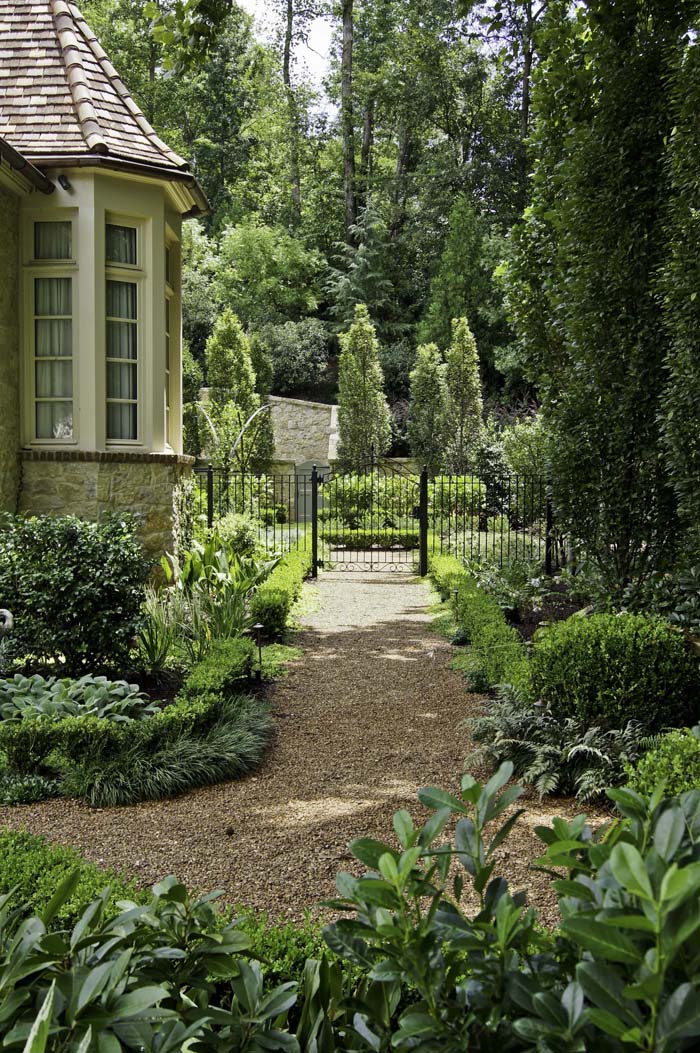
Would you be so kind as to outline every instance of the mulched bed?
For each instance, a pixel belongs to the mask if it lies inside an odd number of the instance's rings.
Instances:
[[[334,894],[334,877],[339,868],[357,871],[347,847],[352,839],[364,835],[392,841],[392,814],[403,806],[418,819],[426,814],[414,796],[420,786],[435,785],[456,790],[465,758],[472,748],[463,720],[482,710],[483,699],[466,693],[463,676],[451,669],[452,647],[431,630],[429,608],[434,598],[426,585],[402,575],[328,573],[319,580],[317,599],[297,640],[304,656],[292,664],[288,677],[271,686],[269,697],[277,723],[277,735],[262,770],[246,779],[196,790],[176,799],[121,808],[94,809],[71,799],[0,809],[0,825],[27,829],[78,848],[92,861],[129,872],[144,886],[172,871],[197,890],[224,889],[227,900],[269,912],[273,916],[300,919],[307,910],[323,915],[318,903]],[[542,847],[531,830],[557,814],[570,818],[581,810],[572,800],[549,799],[543,804],[531,793],[525,797],[526,813],[499,854],[502,874],[517,888],[526,888],[548,922],[557,921],[549,877],[529,869]],[[596,824],[606,817],[604,810],[588,810]]]
[[[518,631],[524,640],[529,641],[537,630],[542,624],[563,621],[586,606],[584,601],[571,596],[565,584],[555,581],[546,597],[536,605],[524,607],[513,614],[509,619]]]

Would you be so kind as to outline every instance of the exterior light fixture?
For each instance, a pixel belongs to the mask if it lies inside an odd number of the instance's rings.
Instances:
[[[257,623],[252,627],[256,634],[256,641],[258,652],[258,667],[256,673],[256,680],[260,682],[262,678],[262,631],[264,627],[261,623]]]
[[[63,190],[68,191],[72,189],[72,185],[68,177],[64,174],[60,174],[57,180],[60,186]]]

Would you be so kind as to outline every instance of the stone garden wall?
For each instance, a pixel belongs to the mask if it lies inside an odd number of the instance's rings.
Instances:
[[[142,537],[147,555],[157,558],[174,549],[177,512],[174,490],[191,472],[193,458],[163,454],[98,453],[75,451],[23,451],[22,489],[19,510],[34,514],[74,514],[82,518],[96,520],[105,512],[134,513],[142,523]]]
[[[18,248],[19,228],[18,197],[0,187],[0,323],[0,511],[15,511],[19,486],[19,396],[18,277],[19,255]]]
[[[329,464],[336,457],[337,435],[337,406],[274,396],[269,397],[274,432],[276,461],[292,465],[300,465],[314,462],[320,466]]]

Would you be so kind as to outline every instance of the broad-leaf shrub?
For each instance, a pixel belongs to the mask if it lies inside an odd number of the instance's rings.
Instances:
[[[562,875],[555,883],[563,923],[556,938],[542,936],[535,910],[525,908],[523,893],[512,894],[498,870],[498,851],[522,812],[507,813],[521,792],[516,786],[502,790],[513,769],[505,764],[486,786],[465,775],[458,797],[435,788],[420,791],[420,799],[434,814],[419,828],[405,810],[395,814],[394,825],[400,846],[364,838],[351,845],[354,856],[370,870],[361,878],[341,873],[337,880],[340,897],[332,906],[354,913],[326,929],[326,940],[337,954],[361,968],[368,982],[346,1027],[360,1048],[408,1050],[593,1050],[668,1053],[691,1048],[700,1030],[697,959],[700,954],[700,792],[685,795],[679,803],[664,801],[659,791],[649,800],[625,789],[609,792],[622,818],[594,833],[582,816],[534,830],[547,846],[539,864]],[[452,816],[458,817],[454,836],[448,839],[444,832]],[[464,900],[467,886],[476,909]],[[400,1006],[408,989],[412,996],[408,1005]]]
[[[132,519],[109,514],[99,523],[86,522],[71,516],[34,518],[4,515],[0,522],[0,600],[14,613],[13,651],[16,656],[30,656],[39,661],[53,661],[61,671],[76,675],[104,667],[121,668],[126,662],[132,639],[138,630],[145,583],[149,569]]]
[[[278,1030],[296,999],[293,983],[265,992],[259,964],[241,958],[250,942],[234,921],[223,925],[209,895],[195,900],[171,877],[154,886],[147,904],[124,901],[121,914],[107,918],[105,908],[106,893],[89,905],[75,927],[46,930],[80,879],[77,871],[66,879],[40,917],[26,918],[11,909],[7,896],[0,900],[0,944],[2,987],[0,1002],[4,1048],[13,1051],[46,1049],[95,1050],[140,1050],[146,1053],[178,1053],[194,1046],[203,1053],[225,1050],[256,1051],[294,1048]],[[51,1046],[25,1045],[36,1018],[46,1017]],[[223,977],[228,981],[222,997],[217,988]]]
[[[576,616],[542,630],[537,634],[531,662],[532,691],[534,697],[543,700],[555,718],[575,717],[585,724],[621,728],[630,720],[637,720],[652,732],[668,726],[691,724],[700,712],[700,666],[688,649],[683,636],[660,618],[629,614],[597,614],[588,618]]]
[[[516,630],[506,622],[503,612],[495,599],[479,587],[475,579],[454,556],[433,556],[430,562],[430,575],[441,597],[451,601],[455,619],[464,640],[468,641],[469,649],[459,660],[459,666],[469,675],[482,674],[478,681],[486,687],[506,683],[525,689],[528,683],[528,661],[524,647]]]
[[[312,959],[305,964],[297,1032],[289,1033],[294,988],[286,984],[270,992],[258,965],[240,959],[252,949],[244,925],[228,924],[215,912],[209,896],[195,901],[170,877],[115,918],[101,896],[73,926],[77,876],[70,875],[48,903],[45,886],[33,899],[41,917],[12,916],[7,901],[0,904],[0,1016],[6,1024],[5,1047],[18,1052],[55,982],[50,1014],[55,1037],[72,1049],[94,1028],[84,1048],[176,1052],[190,1047],[201,1053],[287,1050],[337,1053],[341,1050],[460,1053],[466,1050],[669,1053],[694,1049],[700,1032],[698,963],[700,941],[700,791],[669,801],[658,790],[648,799],[626,788],[609,792],[619,817],[594,832],[583,815],[534,830],[545,846],[538,864],[555,875],[561,923],[555,935],[546,934],[537,913],[500,873],[502,851],[523,811],[516,806],[522,790],[508,784],[513,767],[505,765],[484,785],[465,774],[456,795],[435,787],[421,790],[418,797],[430,816],[419,826],[404,809],[394,815],[395,841],[359,838],[350,849],[366,873],[337,875],[338,898],[329,905],[346,915],[324,929],[327,945],[345,965]],[[131,1026],[137,989],[141,993],[138,1030]],[[19,888],[32,890],[20,865]],[[0,889],[6,879],[0,859]]]
[[[655,745],[640,759],[635,763],[625,764],[628,785],[642,795],[650,795],[657,786],[663,785],[665,795],[676,796],[692,790],[700,790],[700,727],[678,729],[658,737]]]

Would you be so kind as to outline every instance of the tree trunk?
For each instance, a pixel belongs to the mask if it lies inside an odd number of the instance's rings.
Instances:
[[[342,49],[341,72],[341,112],[344,170],[345,223],[347,243],[352,243],[351,229],[356,222],[357,212],[355,177],[355,162],[352,63],[353,63],[353,0],[342,0]]]
[[[291,212],[293,225],[297,227],[301,217],[301,185],[299,155],[299,119],[296,98],[291,81],[291,60],[294,20],[294,0],[287,0],[286,7],[286,21],[283,56],[283,80],[288,110],[290,145],[289,174],[292,204]]]
[[[363,123],[363,130],[359,172],[358,176],[357,205],[358,209],[367,206],[369,195],[369,183],[372,172],[372,154],[374,138],[375,101],[374,95],[370,95],[367,100],[364,112]]]

